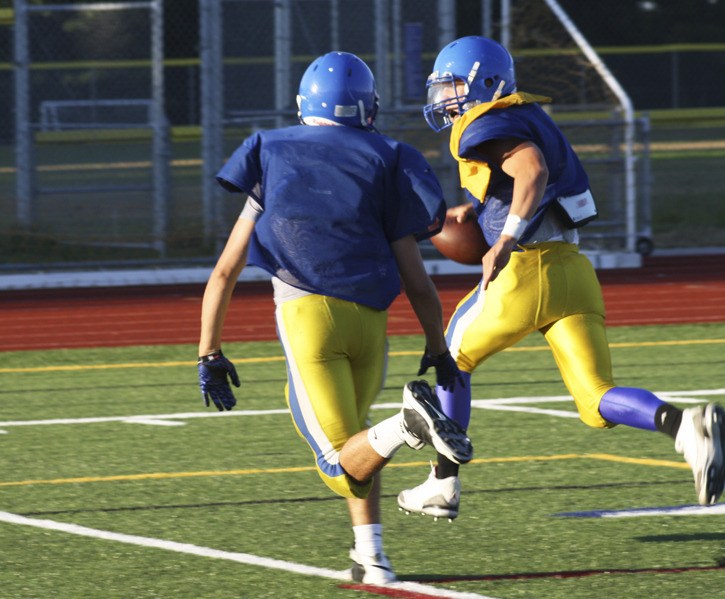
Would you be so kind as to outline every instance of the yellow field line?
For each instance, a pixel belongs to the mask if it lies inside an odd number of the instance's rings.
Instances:
[[[196,361],[170,361],[168,362],[153,362],[131,363],[107,364],[72,365],[36,367],[12,368],[0,368],[0,373],[41,372],[76,371],[95,370],[118,369],[148,368],[185,367],[196,365]],[[235,364],[247,363],[278,362],[284,361],[284,356],[272,356],[268,357],[249,358],[233,359]]]
[[[77,484],[86,483],[169,479],[201,477],[238,476],[265,474],[284,474],[315,471],[315,467],[296,467],[263,469],[259,468],[230,470],[183,472],[169,472],[122,475],[34,480],[0,482],[0,487],[43,485]],[[484,458],[473,459],[469,464],[486,464],[539,461],[555,461],[577,459],[610,461],[622,463],[683,469],[690,468],[686,463],[646,458],[636,458],[606,454],[561,454],[548,456],[527,456]],[[429,462],[419,461],[417,462],[391,463],[386,467],[393,468],[405,468],[426,466]]]
[[[167,362],[151,362],[107,364],[73,365],[29,367],[0,368],[0,374],[9,373],[26,373],[72,371],[148,368],[187,367],[195,364],[195,362],[185,361],[169,361]],[[703,345],[710,344],[725,344],[725,339],[697,339],[695,340],[680,340],[610,343],[611,348],[663,347],[668,346]],[[243,358],[233,358],[235,364],[278,362],[284,361],[284,356],[271,356],[267,357]],[[512,352],[526,352],[549,351],[549,346],[533,346],[531,347],[513,347],[503,351]],[[391,357],[412,356],[418,356],[421,352],[417,350],[389,352]]]
[[[612,461],[616,462],[651,466],[662,467],[669,467],[685,469],[689,468],[688,464],[682,462],[678,462],[666,460],[658,460],[646,458],[633,458],[608,454],[586,454],[592,459],[596,459],[606,461]]]

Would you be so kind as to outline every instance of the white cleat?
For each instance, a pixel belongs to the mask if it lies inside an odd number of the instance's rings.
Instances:
[[[371,556],[358,553],[354,548],[350,548],[350,557],[353,563],[351,570],[351,577],[353,581],[365,584],[385,585],[391,583],[396,582],[397,578],[392,569],[390,561],[384,553],[380,553]]]
[[[426,445],[432,445],[436,451],[455,463],[464,464],[470,461],[473,456],[473,448],[470,440],[461,426],[443,414],[440,409],[440,401],[425,380],[416,380],[406,384],[403,394],[403,431],[406,443],[414,449],[420,449]]]
[[[403,490],[398,496],[398,504],[400,509],[408,514],[413,513],[432,516],[436,522],[439,518],[447,518],[451,523],[458,515],[461,487],[459,478],[454,476],[439,480],[435,476],[435,468],[432,467],[431,473],[425,482],[411,489]]]
[[[702,406],[697,406],[683,410],[682,421],[675,442],[675,449],[683,455],[693,472],[697,497],[700,505],[712,505],[716,503],[723,492],[725,485],[725,409],[713,403]]]

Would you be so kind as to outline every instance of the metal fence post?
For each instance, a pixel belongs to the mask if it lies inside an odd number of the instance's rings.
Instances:
[[[204,239],[208,242],[216,237],[221,224],[220,203],[221,191],[215,180],[215,176],[223,158],[223,132],[222,128],[223,106],[222,41],[221,4],[220,0],[199,0],[200,22],[200,40],[201,72],[200,83],[202,142],[202,216]]]
[[[14,36],[15,71],[16,167],[16,217],[21,227],[30,227],[34,220],[32,127],[30,121],[29,49],[28,44],[28,18],[26,0],[14,0],[15,19]]]
[[[456,7],[455,0],[438,0],[438,20],[439,22],[438,41],[439,50],[456,38]]]
[[[274,14],[274,36],[275,74],[275,109],[279,114],[289,107],[291,92],[290,78],[291,74],[291,0],[280,0],[275,3]],[[276,120],[276,126],[281,128],[284,124],[284,117],[280,115]]]
[[[168,223],[169,174],[170,153],[169,127],[165,112],[164,81],[163,61],[164,63],[163,34],[164,21],[162,0],[154,0],[151,7],[152,29],[152,60],[153,142],[154,204],[153,242],[155,248],[163,258],[166,254]]]
[[[392,97],[391,90],[390,71],[388,62],[389,54],[389,21],[388,4],[387,0],[376,0],[374,9],[375,19],[375,33],[374,37],[375,53],[375,67],[374,71],[377,84],[377,88],[380,99],[380,104],[383,110],[386,111],[392,108]],[[377,119],[378,124],[383,128],[385,125],[385,116],[381,114],[382,118]]]

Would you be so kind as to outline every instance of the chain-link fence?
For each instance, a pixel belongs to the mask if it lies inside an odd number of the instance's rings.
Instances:
[[[452,205],[462,200],[455,165],[447,151],[447,137],[430,133],[420,115],[425,78],[439,49],[455,36],[452,31],[439,28],[441,14],[452,14],[454,3],[440,0],[398,0],[363,3],[350,0],[287,0],[273,4],[256,0],[201,0],[203,89],[207,94],[202,103],[204,146],[204,163],[208,169],[204,197],[205,231],[223,237],[229,217],[223,208],[239,209],[224,199],[213,178],[214,171],[243,136],[255,129],[295,122],[294,86],[312,57],[336,47],[356,53],[368,61],[376,75],[381,96],[379,129],[425,150],[443,184]],[[637,231],[635,162],[633,154],[637,125],[623,101],[573,37],[545,0],[518,0],[506,34],[516,52],[519,88],[556,98],[555,110],[574,114],[561,123],[582,152],[600,207],[600,219],[584,231],[583,244],[587,249],[631,253],[639,241],[646,244],[647,231]],[[373,27],[358,27],[363,22],[373,23]],[[586,110],[586,120],[575,117]]]
[[[425,78],[440,47],[457,36],[456,0],[130,0],[122,2],[43,0],[14,0],[12,8],[0,8],[0,268],[211,262],[240,206],[218,191],[213,176],[231,150],[253,130],[296,123],[295,95],[301,73],[313,58],[334,48],[353,52],[365,59],[374,71],[381,94],[380,130],[419,147],[432,163],[452,204],[461,200],[454,163],[447,151],[447,136],[432,133],[421,118]],[[503,2],[480,0],[481,31],[497,38],[506,37],[516,60],[519,89],[554,97],[553,114],[585,160],[602,216],[584,230],[584,247],[606,251],[628,250],[649,235],[649,169],[646,119],[627,119],[622,103],[545,0],[513,0],[510,14],[502,14]],[[634,193],[636,206],[627,202]]]
[[[222,240],[229,217],[228,210],[238,210],[238,206],[226,201],[214,179],[214,174],[226,155],[247,135],[255,129],[295,124],[297,120],[295,98],[297,85],[306,67],[315,57],[335,49],[352,52],[364,59],[375,73],[381,107],[376,124],[381,131],[428,149],[441,174],[452,168],[449,160],[436,160],[446,142],[430,133],[420,115],[425,91],[423,86],[429,64],[439,48],[455,37],[454,23],[455,3],[451,0],[375,0],[367,2],[352,0],[283,0],[273,3],[260,0],[201,0],[202,96],[204,187],[204,228],[206,236]]]
[[[33,5],[24,0],[15,0],[15,40],[16,192],[15,217],[20,228],[40,235],[57,236],[65,243],[84,246],[150,250],[163,257],[166,250],[169,148],[168,129],[164,107],[163,54],[163,16],[161,0],[89,4]],[[136,137],[145,139],[146,155],[123,160],[115,143]]]

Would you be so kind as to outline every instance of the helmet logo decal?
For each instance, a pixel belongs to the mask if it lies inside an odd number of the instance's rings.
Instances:
[[[472,83],[476,76],[478,70],[480,66],[480,61],[475,61],[468,75],[467,80],[470,86],[471,82]]]
[[[354,105],[335,105],[334,110],[334,116],[339,117],[353,117],[357,115],[358,107]]]
[[[502,79],[492,97],[491,101],[495,101],[499,99],[506,83],[506,81]]]

